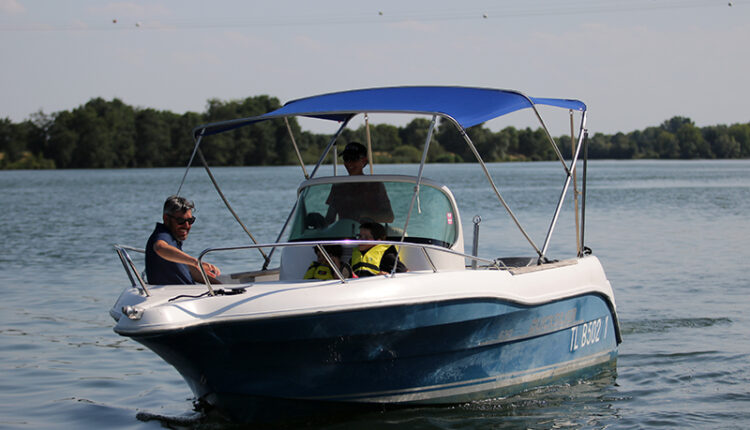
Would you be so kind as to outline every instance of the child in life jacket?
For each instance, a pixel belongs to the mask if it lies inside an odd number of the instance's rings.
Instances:
[[[318,249],[318,247],[313,247],[317,257],[317,260],[312,262],[308,268],[304,276],[304,279],[315,279],[324,280],[337,278],[334,272],[327,262],[325,257]],[[349,264],[341,262],[343,251],[341,245],[325,245],[324,248],[334,263],[339,269],[342,274],[345,278],[355,277]]]
[[[402,261],[397,260],[398,251],[395,246],[386,244],[380,245],[362,244],[353,249],[351,260],[351,266],[356,276],[361,277],[390,274],[396,264],[396,272],[404,272],[409,271]],[[360,232],[359,239],[364,240],[386,240],[386,230],[381,224],[373,222],[365,222],[360,225]]]

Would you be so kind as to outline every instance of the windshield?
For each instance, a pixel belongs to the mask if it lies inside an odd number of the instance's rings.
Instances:
[[[301,190],[295,212],[292,219],[289,241],[352,239],[357,238],[360,223],[376,221],[386,227],[387,240],[400,240],[415,187],[415,181],[359,181],[352,182],[324,183],[308,185]],[[410,242],[425,243],[448,247],[453,246],[457,236],[457,216],[449,198],[442,189],[422,183],[409,222],[405,240]]]

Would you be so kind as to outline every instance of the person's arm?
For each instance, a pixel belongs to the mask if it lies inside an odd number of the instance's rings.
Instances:
[[[336,219],[337,212],[333,205],[329,206],[325,217],[325,221],[327,225],[333,223]]]
[[[207,262],[203,262],[204,268],[211,284],[219,284],[223,283],[216,277],[219,275],[219,269],[215,266]],[[204,283],[203,277],[200,271],[197,267],[192,266],[188,266],[189,271],[194,280],[198,283]]]
[[[154,252],[162,258],[169,261],[187,265],[193,279],[197,282],[202,282],[204,281],[198,267],[198,259],[193,257],[186,253],[162,240],[158,240],[154,243],[153,248]],[[202,262],[203,267],[213,283],[216,277],[220,274],[220,270],[215,266],[207,262]]]
[[[326,204],[328,205],[328,209],[325,218],[326,224],[330,224],[335,221],[338,214],[338,210],[336,206],[336,190],[337,188],[335,183],[329,192],[329,194],[326,200]]]
[[[390,274],[392,271],[395,263],[397,273],[407,272],[408,270],[404,263],[400,259],[396,261],[397,253],[396,248],[390,247],[386,252],[381,259],[379,267],[380,271],[380,274]]]

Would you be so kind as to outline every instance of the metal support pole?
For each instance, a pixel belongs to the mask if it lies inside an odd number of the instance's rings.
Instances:
[[[373,160],[371,144],[371,137],[369,125],[369,118],[367,113],[364,114],[365,122],[366,133],[367,151],[368,163],[370,167],[370,175],[374,174]]]
[[[202,129],[200,134],[196,140],[195,146],[188,163],[184,174],[180,184],[177,191],[176,195],[180,196],[181,189],[186,179],[189,170],[203,137],[202,133],[205,132],[205,129]]]
[[[319,159],[315,167],[310,175],[310,179],[314,177],[325,158],[328,154],[338,138],[341,134],[351,119],[350,117],[343,121],[341,126],[332,138]],[[278,243],[283,235],[297,207],[297,199],[286,220],[275,242]],[[262,268],[262,270],[266,270],[276,249],[274,246],[268,254],[268,258]]]
[[[341,126],[331,139],[325,149],[323,153],[319,159],[311,174],[310,173],[310,178],[316,177],[315,175],[333,146],[342,133],[345,128],[352,117],[350,117],[343,121]],[[334,159],[334,173],[335,171],[336,159]],[[335,151],[333,156],[336,156]]]
[[[478,257],[479,235],[479,225],[481,222],[481,218],[479,215],[475,215],[473,219],[474,228],[473,232],[474,236],[473,239],[472,254],[474,257]],[[477,260],[473,259],[471,264],[472,270],[477,270]]]
[[[522,226],[520,222],[500,193],[478,151],[466,132],[454,119],[448,117],[460,131],[464,139],[467,143],[470,149],[479,163],[485,174],[492,188],[499,200],[510,216],[522,234],[540,257],[542,257],[543,253],[536,245]]]
[[[532,102],[531,106],[541,125],[544,131],[546,136],[567,174],[570,174],[570,171],[568,167],[565,163],[564,157],[562,155],[558,147],[550,133],[544,121],[538,111],[535,104]]]
[[[588,150],[588,131],[584,131],[583,144],[584,147],[583,152],[583,157],[584,161],[583,165],[582,192],[582,199],[581,222],[580,232],[581,248],[579,253],[579,257],[583,257],[586,248],[584,239],[585,229],[586,198],[587,192],[587,172]]]
[[[577,179],[577,170],[573,170],[573,175],[574,206],[576,240],[576,255],[581,254],[581,245],[579,231],[580,233],[579,216],[579,195]],[[574,119],[574,111],[569,109],[570,119],[571,145],[571,156],[575,156],[575,142]]]
[[[332,258],[324,248],[324,246],[320,244],[316,244],[316,248],[324,257],[329,266],[334,272],[337,278],[346,284],[347,280],[343,275],[339,268],[334,262]]]
[[[583,138],[583,130],[585,129],[586,115],[585,110],[582,115],[581,124],[581,132],[579,136],[579,141],[569,169],[567,169],[568,173],[554,214],[547,233],[540,257],[540,261],[545,257],[551,238],[553,232],[556,224],[566,195],[572,179],[572,174],[575,170],[582,146]]]
[[[427,155],[432,137],[437,120],[437,116],[433,115],[429,130],[426,139],[421,160],[416,183],[404,225],[403,231],[400,242],[404,242],[408,226],[415,202],[418,198],[424,167],[426,161]],[[399,247],[397,252],[396,261],[392,270],[391,277],[395,274],[400,256],[401,247]]]
[[[258,243],[257,241],[248,229],[241,220],[237,214],[233,209],[223,193],[209,168],[209,167],[203,155],[201,150],[199,149],[197,153],[209,177],[220,197],[224,203],[227,208],[249,237],[255,245]],[[269,258],[261,248],[258,248],[267,265]]]
[[[288,117],[283,117],[290,137],[298,159],[303,172],[305,179],[309,179],[309,177],[304,164],[302,157],[295,140],[293,132],[288,121]]]

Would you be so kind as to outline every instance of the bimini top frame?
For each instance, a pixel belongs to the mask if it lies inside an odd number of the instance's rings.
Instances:
[[[399,113],[432,116],[430,135],[435,126],[435,118],[439,116],[451,122],[456,126],[479,163],[496,195],[517,226],[539,256],[540,263],[546,260],[545,254],[579,158],[585,137],[586,105],[579,100],[529,97],[517,91],[484,88],[429,86],[406,86],[363,89],[325,94],[291,101],[278,109],[260,116],[230,120],[202,125],[192,130],[196,143],[189,162],[188,169],[198,151],[202,137],[221,133],[263,121],[278,119],[286,119],[291,116],[301,116],[341,122],[341,126],[324,151],[310,177],[313,177],[343,130],[351,119],[358,114],[379,113]],[[559,159],[566,174],[566,179],[543,246],[539,248],[526,232],[501,195],[478,151],[466,132],[467,128],[504,115],[526,108],[532,109]],[[570,164],[566,162],[535,105],[546,105],[581,112],[581,121],[578,138]],[[425,142],[419,176],[423,168],[430,140]]]

